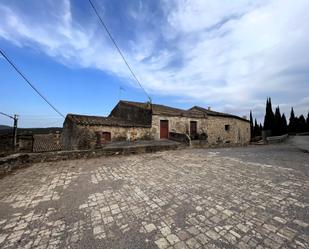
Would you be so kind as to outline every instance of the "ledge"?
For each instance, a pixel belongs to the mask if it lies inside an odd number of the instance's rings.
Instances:
[[[4,157],[0,158],[0,176],[2,176],[11,173],[13,170],[21,168],[26,167],[34,163],[68,160],[91,158],[106,156],[123,155],[137,154],[144,153],[150,153],[159,151],[170,150],[175,150],[181,148],[181,144],[173,141],[166,140],[164,141],[142,142],[125,143],[121,145],[113,144],[107,146],[101,149],[91,150],[84,150],[62,151],[53,152],[31,153],[22,153],[14,154]]]

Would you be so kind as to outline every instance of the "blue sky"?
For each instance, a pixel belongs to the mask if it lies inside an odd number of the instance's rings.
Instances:
[[[100,13],[139,79],[151,96],[154,102],[182,108],[188,108],[194,105],[211,106],[213,110],[228,112],[239,115],[247,115],[251,108],[255,117],[262,121],[267,96],[272,96],[273,105],[280,105],[281,109],[289,115],[290,106],[294,106],[296,114],[307,113],[309,109],[309,31],[308,27],[309,16],[306,12],[309,8],[309,0],[240,0],[236,1],[220,0],[167,0],[149,1],[93,0]],[[80,0],[33,0],[29,1],[11,0],[0,0],[0,46],[43,94],[51,102],[63,113],[76,113],[96,115],[107,115],[120,98],[137,101],[146,101],[147,98],[134,81],[107,35],[100,25],[88,2]],[[13,70],[4,59],[0,57],[1,88],[0,111],[20,115],[20,126],[27,127],[62,126],[63,119],[56,114]],[[11,124],[11,120],[0,116],[0,124]]]

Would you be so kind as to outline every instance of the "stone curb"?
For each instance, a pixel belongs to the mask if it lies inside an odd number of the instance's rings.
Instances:
[[[80,159],[93,158],[106,156],[123,155],[127,155],[158,152],[158,151],[173,150],[183,148],[183,146],[179,144],[173,144],[169,145],[157,145],[137,146],[117,148],[105,148],[93,150],[87,150],[65,151],[50,152],[34,153],[21,153],[10,155],[6,157],[0,158],[0,177],[8,174],[12,172],[13,170],[26,167],[34,163],[45,162]]]

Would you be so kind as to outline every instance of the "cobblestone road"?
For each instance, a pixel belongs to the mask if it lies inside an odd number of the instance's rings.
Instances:
[[[309,248],[309,178],[303,171],[309,161],[309,154],[283,147],[266,146],[257,148],[251,147],[247,148],[208,150],[187,150],[171,151],[149,154],[46,163],[37,164],[0,179],[0,248],[176,248]],[[256,150],[259,150],[259,158],[263,158],[263,152],[272,154],[276,161],[266,160],[260,162],[256,157]],[[277,154],[283,149],[287,149],[286,156],[282,160],[283,168]],[[299,169],[293,163],[293,158],[298,158]],[[240,156],[243,151],[245,156]]]

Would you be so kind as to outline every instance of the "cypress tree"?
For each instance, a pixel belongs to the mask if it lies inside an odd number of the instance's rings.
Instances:
[[[282,135],[285,134],[287,134],[288,130],[287,121],[284,113],[283,112],[281,119],[282,131]]]
[[[254,136],[261,136],[261,131],[260,127],[257,122],[256,118],[255,120],[254,131]]]
[[[265,130],[266,130],[270,127],[268,117],[268,99],[267,97],[266,106],[266,107],[264,119],[264,125],[263,125]]]
[[[307,127],[306,131],[309,132],[309,113],[308,111],[306,122],[306,127]]]
[[[296,132],[296,120],[293,108],[292,106],[291,110],[289,122],[288,129],[289,132],[294,133]]]
[[[274,134],[276,129],[275,124],[275,117],[272,107],[271,98],[269,98],[269,111],[271,128],[272,134]]]
[[[279,106],[278,106],[275,111],[275,114],[273,126],[273,135],[278,136],[278,135],[282,135],[282,128],[281,119],[282,121],[281,116]]]
[[[295,117],[294,122],[294,127],[295,133],[298,133],[300,130],[299,119],[296,115]]]
[[[260,123],[259,127],[260,125],[260,129],[259,129],[262,136],[262,133],[263,127],[261,123]]]
[[[269,115],[269,99],[267,98],[266,104],[266,108],[264,120],[264,129],[267,130],[271,129],[271,127]]]
[[[298,120],[298,128],[297,132],[305,132],[306,130],[306,121],[303,115],[301,115]]]
[[[255,136],[254,128],[253,125],[253,121],[252,112],[250,109],[250,127],[251,141]]]
[[[266,111],[264,121],[264,130],[270,130],[272,133],[275,129],[274,128],[274,114],[272,109],[271,98],[268,98],[266,104]]]

